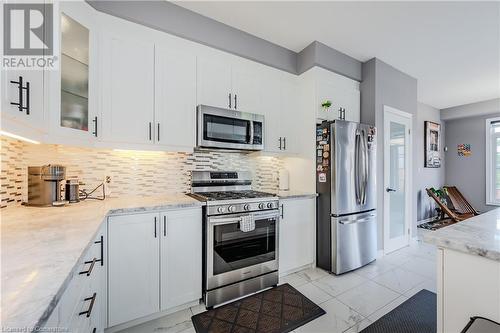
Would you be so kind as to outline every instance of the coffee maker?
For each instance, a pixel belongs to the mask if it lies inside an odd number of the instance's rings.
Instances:
[[[45,166],[28,167],[28,200],[27,205],[34,206],[49,206],[56,205],[61,202],[61,183],[65,178],[66,167],[59,165],[48,165],[43,165]]]

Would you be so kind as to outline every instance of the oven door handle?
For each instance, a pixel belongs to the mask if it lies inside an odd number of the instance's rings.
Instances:
[[[222,225],[235,223],[239,223],[241,220],[241,218],[240,217],[236,218],[232,217],[234,218],[221,218],[209,219],[209,223],[212,225]]]

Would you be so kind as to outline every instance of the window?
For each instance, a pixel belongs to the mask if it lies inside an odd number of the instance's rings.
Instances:
[[[486,121],[486,178],[487,204],[492,205],[500,205],[500,117],[488,119]]]

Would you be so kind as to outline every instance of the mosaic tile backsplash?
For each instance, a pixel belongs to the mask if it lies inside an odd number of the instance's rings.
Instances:
[[[252,172],[254,180],[253,185],[254,189],[263,191],[276,192],[278,188],[277,174],[279,169],[283,167],[283,162],[280,158],[267,156],[256,156],[252,154],[219,152],[214,151],[187,153],[122,151],[43,144],[37,145],[1,136],[1,175],[0,179],[1,189],[1,208],[14,205],[19,205],[27,198],[27,167],[48,164],[60,164],[66,166],[66,179],[77,178],[86,184],[80,187],[89,190],[100,184],[108,176],[112,177],[109,186],[110,196],[129,195],[156,195],[168,193],[186,193],[190,192],[191,170],[240,170]]]

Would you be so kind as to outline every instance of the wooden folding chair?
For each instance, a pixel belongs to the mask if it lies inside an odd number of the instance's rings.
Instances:
[[[455,209],[452,209],[442,202],[439,197],[435,194],[432,188],[429,188],[425,190],[429,196],[429,197],[433,198],[443,212],[456,222],[462,221],[471,217],[475,216],[475,214],[471,213],[464,213],[460,212]]]
[[[474,216],[479,215],[479,213],[465,198],[457,188],[458,187],[452,186],[444,186],[443,188],[445,189],[452,203],[455,208],[456,209],[462,213],[474,214],[472,215]]]

